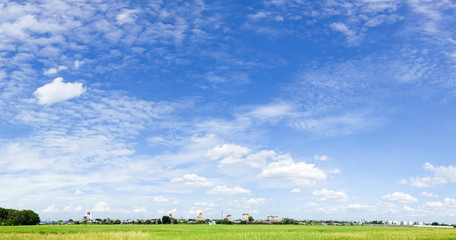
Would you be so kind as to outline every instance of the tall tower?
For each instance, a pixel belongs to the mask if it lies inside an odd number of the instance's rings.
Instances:
[[[201,212],[200,212],[197,218],[198,221],[204,221],[203,213]]]

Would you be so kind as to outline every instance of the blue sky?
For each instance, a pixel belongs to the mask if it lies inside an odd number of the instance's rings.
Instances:
[[[42,219],[76,219],[91,211],[94,217],[130,219],[160,217],[169,213],[186,218],[194,218],[202,211],[207,218],[219,218],[222,211],[236,218],[247,212],[257,219],[272,215],[302,219],[380,220],[434,221],[456,223],[455,111],[456,65],[455,5],[452,1],[388,0],[337,1],[132,1],[53,1],[1,2],[0,10],[0,207],[37,210]]]

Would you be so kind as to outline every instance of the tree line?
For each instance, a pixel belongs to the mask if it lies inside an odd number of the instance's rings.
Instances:
[[[0,226],[24,225],[35,225],[41,222],[38,214],[31,210],[18,210],[12,209],[0,208]]]

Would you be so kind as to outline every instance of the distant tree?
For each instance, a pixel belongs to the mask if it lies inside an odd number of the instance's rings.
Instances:
[[[170,224],[171,222],[171,218],[168,216],[163,216],[162,219],[162,223],[165,224]]]
[[[68,221],[69,223],[73,223],[75,221],[73,219],[69,219]]]
[[[255,219],[251,216],[249,216],[248,220],[249,222],[253,222],[254,220]]]
[[[431,226],[432,225],[434,226],[438,226],[441,225],[437,222],[432,222]]]
[[[8,209],[0,208],[0,225],[35,225],[39,223],[40,219],[38,214],[31,210],[22,210]]]
[[[149,219],[146,219],[145,222],[145,224],[151,224],[153,222]]]
[[[115,224],[121,224],[121,221],[118,219],[113,222]]]
[[[173,224],[178,224],[179,222],[177,219],[173,218],[172,220]]]
[[[156,222],[156,224],[162,224],[162,222],[160,218],[158,218]]]

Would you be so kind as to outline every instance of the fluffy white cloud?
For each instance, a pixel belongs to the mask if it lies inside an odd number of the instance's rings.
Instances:
[[[148,212],[146,208],[143,206],[139,207],[141,206],[135,206],[134,204],[133,209],[132,211],[136,213],[144,213]]]
[[[100,202],[95,203],[92,209],[92,211],[97,212],[111,212],[113,211],[108,203],[103,201],[98,201]]]
[[[295,188],[290,191],[292,193],[299,193],[302,191],[299,189]]]
[[[313,164],[308,164],[304,162],[295,162],[288,153],[285,155],[281,155],[277,157],[278,161],[270,162],[263,170],[259,175],[260,177],[269,178],[280,178],[292,180],[294,184],[301,186],[310,186],[314,185],[317,180],[326,180],[327,174],[318,168]]]
[[[268,159],[272,159],[276,157],[277,155],[277,153],[271,150],[264,150],[257,153],[251,154],[246,157],[245,156],[244,162],[252,167],[261,168],[265,167]]]
[[[443,166],[436,167],[431,164],[427,162],[427,163],[424,164],[423,168],[434,173],[434,177],[423,177],[411,178],[410,181],[410,185],[416,187],[431,187],[442,184],[445,184],[449,182],[451,183],[455,183],[456,181],[456,167],[452,166],[451,165],[447,167]]]
[[[334,191],[325,189],[321,189],[323,190],[315,191],[311,194],[319,199],[319,200],[331,202],[344,202],[348,200],[348,196],[347,195],[344,191],[340,190],[341,191]]]
[[[206,191],[207,194],[217,194],[230,195],[243,194],[247,194],[251,193],[251,191],[247,189],[237,186],[233,188],[230,188],[226,186],[217,186],[213,188]]]
[[[417,202],[418,200],[412,196],[406,193],[400,192],[395,192],[393,193],[382,196],[382,199],[386,201],[398,203],[408,203]]]
[[[56,212],[60,211],[56,208],[55,204],[53,204],[49,206],[41,211],[41,212],[45,213],[50,212]]]
[[[421,196],[427,197],[431,197],[435,198],[439,196],[431,192],[423,192],[422,191]]]
[[[80,196],[84,195],[84,192],[78,189],[77,189],[74,194],[74,196]]]
[[[82,84],[77,82],[73,83],[64,83],[63,78],[59,77],[54,79],[52,83],[47,84],[37,89],[34,94],[38,100],[38,103],[42,105],[50,105],[54,103],[64,101],[79,96],[87,90]]]
[[[168,199],[164,198],[164,197],[160,195],[158,196],[153,197],[153,201],[159,203],[163,203],[168,202]]]
[[[206,156],[210,159],[215,160],[220,158],[224,158],[221,161],[222,164],[231,164],[236,163],[242,161],[241,157],[246,154],[250,151],[248,148],[239,146],[238,145],[228,144],[223,144],[225,145],[221,145],[214,147],[214,148],[207,151]]]
[[[182,183],[189,186],[204,187],[208,187],[213,185],[214,184],[207,179],[207,178],[199,176],[195,174],[186,174],[181,177],[176,177],[171,180],[171,183]]]

